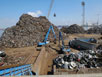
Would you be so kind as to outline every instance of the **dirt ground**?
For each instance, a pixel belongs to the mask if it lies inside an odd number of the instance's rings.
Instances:
[[[32,47],[17,48],[8,48],[4,49],[4,50],[7,55],[5,59],[5,62],[4,67],[6,65],[15,64],[26,63],[29,59],[30,57],[30,59],[33,58],[37,58],[33,56],[33,57],[30,55],[34,54],[36,56],[40,53],[36,51],[36,46],[32,46]],[[52,74],[52,69],[53,59],[57,57],[55,56],[58,56],[59,49],[59,45],[57,40],[57,44],[51,43],[45,46],[45,49],[48,55],[47,60],[47,64],[45,69],[47,73],[48,74]],[[68,41],[74,39],[72,38],[83,37],[92,37],[97,38],[101,37],[101,35],[89,34],[72,34],[74,35],[70,34],[66,36],[69,38],[65,38],[65,42],[64,40],[66,46],[67,44],[68,46]],[[71,52],[77,52],[79,51],[71,48]],[[30,64],[32,61],[29,61]],[[44,73],[45,75],[45,72]]]
[[[17,48],[8,48],[4,49],[4,50],[7,55],[4,61],[5,62],[4,65],[8,65],[15,64],[25,63],[27,59],[32,53],[37,54],[39,53],[34,53],[34,51],[35,47],[33,46],[31,47]]]

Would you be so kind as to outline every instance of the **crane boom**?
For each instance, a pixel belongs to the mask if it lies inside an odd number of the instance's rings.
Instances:
[[[61,51],[65,53],[66,52],[70,52],[71,51],[69,47],[67,45],[67,48],[64,44],[63,35],[62,37],[62,32],[59,32],[59,39],[60,51]],[[60,40],[62,40],[62,47],[60,44]]]
[[[51,0],[51,2],[48,12],[47,18],[49,18],[50,13],[54,2],[54,0]]]
[[[48,38],[49,32],[50,34],[50,31],[51,29],[54,35],[54,38],[56,38],[55,32],[54,31],[53,26],[50,26],[50,27],[45,37],[44,42],[46,42]]]
[[[44,42],[39,42],[38,45],[39,46],[45,45],[49,43],[47,40],[48,38],[48,36],[51,30],[52,30],[52,31],[54,35],[55,40],[56,40],[56,36],[54,31],[53,26],[50,26],[48,31],[45,37]]]

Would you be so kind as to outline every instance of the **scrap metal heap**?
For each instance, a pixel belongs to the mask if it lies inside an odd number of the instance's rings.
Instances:
[[[81,26],[80,26],[76,24],[73,24],[69,26],[63,26],[61,29],[61,31],[67,34],[74,34],[75,33],[79,34],[82,33],[91,34],[95,33],[93,34],[102,34],[102,25],[98,26],[93,26],[93,27],[86,30]]]
[[[56,64],[56,68],[72,69],[76,69],[87,68],[95,68],[102,67],[102,63],[100,59],[101,59],[102,55],[102,50],[93,51],[91,50],[84,50],[86,51],[81,51],[78,53],[70,53],[69,55],[67,54],[68,55],[58,56],[58,57],[54,59],[53,63],[54,63],[55,66]]]
[[[47,18],[43,16],[37,17],[32,17],[32,16],[27,14],[23,14],[19,19],[19,20],[16,24],[16,25],[6,29],[5,30],[1,37],[0,38],[0,46],[6,48],[6,47],[9,48],[16,48],[21,47],[19,48],[24,47],[33,46],[39,42],[39,41],[43,41],[44,37],[48,30],[51,24],[53,26],[56,36],[57,39],[58,37],[58,32],[59,32],[58,28],[51,23]],[[52,41],[53,34],[51,33],[48,39],[50,39]]]

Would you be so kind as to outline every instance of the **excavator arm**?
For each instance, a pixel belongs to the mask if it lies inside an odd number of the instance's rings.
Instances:
[[[66,47],[64,44],[63,37],[61,32],[59,32],[59,40],[60,50],[63,52],[70,52],[70,48]],[[60,39],[62,42],[62,47],[60,44]]]
[[[49,43],[47,40],[48,40],[48,37],[51,30],[52,30],[52,31],[54,35],[55,40],[56,40],[56,36],[54,31],[53,26],[50,26],[50,27],[45,37],[44,42],[39,42],[38,45],[39,46],[45,45]]]

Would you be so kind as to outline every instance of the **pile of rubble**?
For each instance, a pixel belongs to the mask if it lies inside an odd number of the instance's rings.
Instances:
[[[69,55],[59,56],[55,59],[54,60],[54,66],[55,64],[57,68],[73,69],[88,68],[95,68],[102,67],[102,63],[101,59],[102,55],[102,50],[98,50],[95,52],[91,50],[87,50],[85,51],[81,51],[78,53],[70,53]]]
[[[77,33],[85,33],[85,32],[84,28],[76,24],[74,24],[68,27],[62,27],[61,31],[64,31],[62,32],[72,34]]]
[[[63,26],[61,29],[62,32],[67,33],[67,30],[68,26]]]
[[[78,33],[84,33],[93,34],[91,33],[98,34],[102,34],[102,26],[95,26],[91,28],[90,28],[87,30],[86,31],[83,27],[76,24],[74,24],[70,26],[65,26],[61,28],[61,31],[68,34],[69,32],[69,34]]]
[[[89,34],[93,33],[97,34],[102,33],[102,27],[98,26],[95,26],[95,27],[88,29],[87,32]]]
[[[27,14],[23,14],[20,18],[21,19],[17,22],[16,26],[12,26],[11,28],[7,28],[4,32],[0,39],[0,46],[9,47],[19,47],[32,46],[36,43],[40,41],[43,41],[46,34],[51,24],[46,17],[42,16],[38,17],[33,17]],[[58,31],[57,27],[52,24],[52,25],[54,28],[55,32],[58,38]],[[51,39],[53,37],[53,33],[50,34],[48,39]]]

